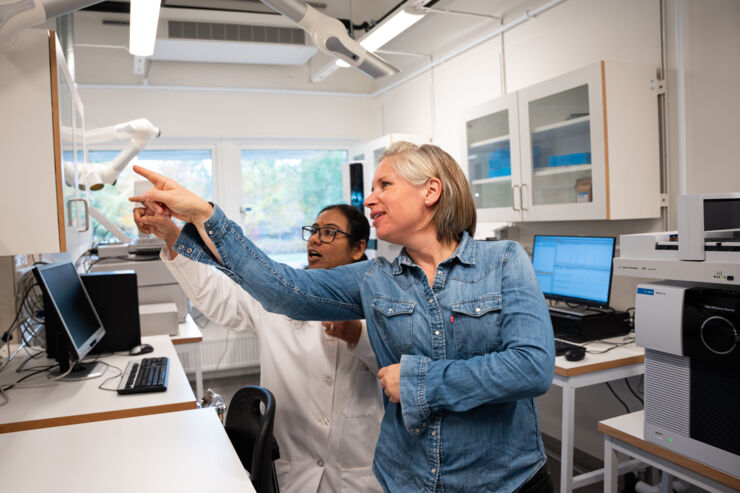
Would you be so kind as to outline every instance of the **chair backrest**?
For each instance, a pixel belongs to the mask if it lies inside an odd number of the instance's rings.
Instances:
[[[273,426],[276,403],[273,394],[268,390],[259,386],[246,386],[239,389],[232,399],[228,407],[225,423],[225,429],[243,465],[250,473],[250,477],[257,493],[279,493],[273,461],[279,457],[279,452],[273,436]],[[264,412],[260,409],[264,406]]]

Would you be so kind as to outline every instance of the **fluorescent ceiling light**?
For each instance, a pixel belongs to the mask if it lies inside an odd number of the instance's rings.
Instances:
[[[387,19],[377,26],[359,42],[367,51],[374,52],[420,20],[425,14],[418,14],[410,13],[402,9],[393,14]],[[349,67],[350,65],[343,61],[338,59],[335,63],[341,67]]]
[[[153,55],[160,8],[160,0],[131,0],[130,5],[130,32],[129,51],[132,55],[145,57]]]
[[[423,14],[413,14],[409,13],[404,10],[399,10],[361,40],[360,44],[366,49],[373,52],[384,45],[417,22],[423,17]]]

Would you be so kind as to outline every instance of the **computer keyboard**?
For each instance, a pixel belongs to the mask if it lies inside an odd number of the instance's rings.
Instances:
[[[564,354],[568,349],[583,347],[576,344],[559,339],[555,339],[555,348],[556,356],[560,356]]]
[[[118,394],[131,394],[151,392],[161,392],[167,390],[169,359],[166,357],[151,357],[129,362],[122,376],[121,381],[117,389]]]

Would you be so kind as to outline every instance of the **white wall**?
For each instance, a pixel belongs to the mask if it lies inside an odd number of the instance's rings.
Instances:
[[[322,96],[249,92],[116,89],[87,89],[83,87],[80,92],[85,106],[88,127],[92,128],[141,117],[146,117],[162,129],[163,137],[188,138],[288,139],[296,141],[317,140],[356,141],[374,136],[380,129],[371,99],[358,96]]]

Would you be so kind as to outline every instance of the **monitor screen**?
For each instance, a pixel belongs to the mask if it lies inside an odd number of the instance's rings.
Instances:
[[[44,292],[53,305],[59,320],[67,335],[70,348],[75,352],[69,356],[76,357],[76,361],[84,358],[105,333],[103,326],[82,283],[80,278],[72,263],[64,262],[35,267],[37,278]],[[59,354],[58,359],[66,355]]]
[[[612,267],[615,245],[615,237],[550,236],[536,235],[534,239],[533,256],[533,266],[542,290],[546,298],[602,308],[608,308],[612,274]]]

